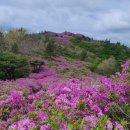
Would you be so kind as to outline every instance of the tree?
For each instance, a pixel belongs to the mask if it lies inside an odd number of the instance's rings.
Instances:
[[[115,57],[112,56],[108,59],[103,60],[100,64],[99,63],[96,69],[96,72],[100,74],[107,75],[109,76],[110,75],[114,73],[116,69],[116,65],[117,67]]]
[[[23,28],[19,28],[21,29],[10,29],[6,34],[5,32],[5,36],[4,36],[6,44],[8,45],[8,49],[14,51],[12,49],[13,47],[11,46],[15,46],[15,48],[17,44],[17,47],[19,43],[23,40],[27,33],[27,30]]]
[[[46,55],[47,53],[47,57],[51,58],[56,55],[56,44],[55,46],[54,42],[50,41],[49,42],[46,47],[45,50]]]
[[[0,51],[4,51],[6,49],[6,45],[4,39],[4,35],[2,31],[0,31]]]
[[[116,43],[117,46],[121,46],[121,43],[119,42]]]
[[[107,43],[110,43],[110,39],[107,39],[103,42]]]
[[[28,75],[30,71],[29,63],[27,57],[26,57],[22,55],[17,54],[17,55],[13,53],[9,52],[0,52],[0,75],[1,73],[0,78],[3,79],[7,79],[11,80],[13,79],[15,80],[17,78],[24,77],[28,76]]]
[[[42,65],[44,65],[44,62],[42,60],[36,59],[32,59],[30,62],[30,64],[33,68],[32,72],[33,71],[35,73],[39,72],[41,69]]]

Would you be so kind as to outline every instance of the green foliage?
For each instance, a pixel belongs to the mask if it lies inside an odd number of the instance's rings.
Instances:
[[[118,44],[110,43],[110,40],[100,41],[93,40],[87,41],[89,40],[80,39],[76,37],[73,37],[72,40],[73,46],[78,47],[79,47],[79,50],[82,49],[95,55],[93,57],[89,56],[87,56],[87,61],[91,62],[93,64],[91,68],[91,70],[95,71],[99,63],[101,63],[105,60],[110,58],[110,56],[111,56],[115,57],[115,61],[117,66],[116,66],[115,70],[118,71],[122,70],[121,69],[121,67],[120,67],[122,63],[128,59],[129,59],[130,55],[130,49],[126,47],[123,45],[119,44],[119,42],[116,43]],[[96,62],[94,61],[97,60]],[[86,54],[82,54],[84,55]],[[84,60],[84,56],[83,57]]]
[[[28,95],[28,91],[25,89],[23,89],[23,95],[26,99]]]
[[[13,123],[17,121],[17,117],[12,117],[12,121]]]
[[[4,51],[6,49],[6,45],[4,40],[4,36],[3,32],[0,31],[0,51]]]
[[[118,103],[110,107],[109,116],[112,118],[110,119],[117,120],[120,122],[125,123],[126,127],[128,125],[130,125],[128,122],[130,119],[130,106],[127,104],[118,104]]]
[[[62,75],[66,74],[67,73],[71,71],[68,69],[64,70],[59,70],[59,72],[58,73]]]
[[[61,110],[60,112],[59,110],[58,115],[61,119],[62,118],[64,114]]]
[[[18,53],[18,44],[14,43],[11,48],[12,52],[14,53]]]
[[[99,64],[100,62],[101,64],[101,59],[97,57],[95,57],[93,61],[92,59],[92,62],[90,63],[92,63],[90,67],[89,67],[91,71],[95,71],[97,67]]]
[[[67,58],[68,59],[77,59],[78,55],[77,57],[77,52],[75,51],[71,51],[67,49],[69,48],[64,47],[62,48],[57,49],[58,55],[61,55]]]
[[[53,118],[55,117],[52,117],[48,119],[50,124],[54,130],[59,130],[59,126],[56,120],[56,119]]]
[[[77,105],[77,108],[80,109],[85,109],[83,110],[87,109],[87,107],[85,103],[81,100],[80,101]]]
[[[65,57],[66,60],[70,62],[74,61],[73,60],[73,59],[69,57]]]
[[[122,107],[123,110],[128,112],[125,113],[130,113],[130,106],[128,104],[124,104]]]
[[[42,66],[43,64],[44,66],[44,62],[40,60],[36,59],[34,59],[30,61],[30,65],[34,68],[33,69],[32,71],[36,73],[37,72],[39,72]]]
[[[57,66],[57,64],[53,63],[49,63],[48,66],[51,67]]]
[[[30,112],[28,116],[30,117],[28,118],[35,118],[36,116],[35,112]]]
[[[74,128],[73,124],[70,124],[69,122],[68,126],[68,130],[72,130]]]
[[[96,130],[104,130],[104,126],[106,126],[108,122],[108,118],[109,120],[108,116],[102,116],[98,119],[98,123],[96,124],[98,124]]]
[[[55,44],[51,41],[50,40],[45,49],[45,53],[48,54],[46,56],[51,59],[52,57],[56,56],[56,48],[57,48]]]
[[[15,49],[19,47],[15,47],[19,45],[20,42],[21,44],[21,42],[25,37],[27,33],[27,30],[23,28],[18,28],[20,29],[11,29],[6,33],[5,34],[4,38],[5,42],[7,45],[9,50],[13,50],[14,53],[14,49],[16,51]]]
[[[28,60],[25,56],[21,55],[17,55],[13,53],[9,52],[0,52],[0,75],[1,73],[0,78],[3,79],[9,79],[9,80],[18,78],[23,77],[24,77],[28,76],[29,72],[29,64]],[[2,76],[4,77],[1,77]]]
[[[83,50],[80,55],[80,60],[85,61],[87,57],[87,51],[85,50]]]
[[[37,127],[33,128],[33,130],[39,130],[41,128],[39,126],[35,126]]]
[[[114,57],[112,56],[108,59],[103,60],[97,67],[96,70],[97,73],[105,75],[109,75],[113,74],[116,70],[115,71],[116,65],[116,61]]]
[[[5,33],[1,31],[0,34],[0,51],[11,51],[14,53],[20,53],[25,54],[42,56],[51,60],[52,59],[56,56],[63,56],[68,59],[76,59],[89,62],[92,64],[90,68],[93,71],[98,70],[105,60],[108,60],[111,56],[115,57],[116,66],[115,69],[117,71],[121,71],[121,64],[128,59],[129,59],[130,55],[130,49],[118,42],[115,44],[111,43],[109,39],[102,41],[93,40],[92,38],[86,37],[82,35],[78,36],[74,34],[71,37],[71,43],[68,45],[64,44],[64,45],[58,43],[57,38],[58,38],[56,33],[44,32],[46,33],[35,33],[31,34],[27,33],[26,29],[21,28],[19,29],[12,29]],[[111,71],[113,72],[108,74],[108,75],[112,74],[116,71]],[[0,72],[1,77],[4,74]]]

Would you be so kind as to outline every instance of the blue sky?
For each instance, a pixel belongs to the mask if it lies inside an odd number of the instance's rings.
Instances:
[[[24,27],[28,29],[30,31],[34,31],[36,32],[44,30],[58,32],[68,31],[77,33],[81,33],[94,38],[97,39],[111,39],[112,42],[120,41],[126,45],[130,46],[130,0],[0,0],[0,28],[7,29],[11,28]]]

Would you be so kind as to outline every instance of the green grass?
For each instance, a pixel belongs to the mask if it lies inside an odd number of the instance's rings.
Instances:
[[[57,72],[61,75],[63,75],[71,71],[68,69],[66,70],[60,70]]]
[[[50,63],[49,62],[48,67],[53,67],[58,65],[54,63]]]

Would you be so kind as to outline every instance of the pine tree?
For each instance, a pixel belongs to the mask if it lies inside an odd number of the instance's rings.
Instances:
[[[49,58],[51,58],[56,55],[56,46],[53,42],[49,42],[46,47],[45,52]]]

